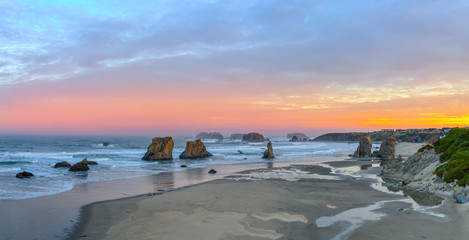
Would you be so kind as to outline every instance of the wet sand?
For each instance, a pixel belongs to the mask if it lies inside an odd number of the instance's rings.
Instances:
[[[371,161],[357,161],[348,159],[327,164],[313,165],[295,165],[287,167],[245,171],[227,178],[182,188],[156,195],[145,195],[117,200],[94,203],[83,208],[82,221],[71,239],[242,239],[426,239],[462,239],[467,220],[461,217],[469,208],[459,208],[449,198],[440,206],[428,209],[419,206],[411,199],[402,194],[381,191],[376,176],[379,171],[378,163]],[[422,144],[405,144],[398,147],[397,153],[403,155],[417,150]],[[344,159],[344,156],[336,156],[335,160]],[[333,165],[333,172],[327,167]]]

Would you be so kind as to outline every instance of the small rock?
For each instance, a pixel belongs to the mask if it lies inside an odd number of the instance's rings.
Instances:
[[[71,167],[71,164],[67,163],[69,162],[63,161],[62,162],[56,163],[54,166],[54,168],[58,168]]]
[[[17,174],[16,177],[17,178],[22,178],[20,179],[25,178],[29,178],[34,176],[33,174],[29,172],[24,171],[22,172]]]
[[[212,169],[211,170],[210,169],[208,173],[210,174],[214,174],[218,172],[217,171],[213,169]]]
[[[102,145],[105,147],[109,146],[111,144],[107,142],[103,142]]]
[[[465,195],[459,195],[455,197],[456,201],[456,202],[461,204],[465,203],[469,201],[469,197],[468,199]]]
[[[180,167],[184,168],[188,166],[186,165],[182,164],[184,165],[180,165]]]
[[[402,181],[402,183],[405,187],[406,186],[412,182],[413,181],[409,178],[405,179]]]
[[[243,151],[239,150],[238,151],[239,154],[244,154]]]
[[[99,164],[95,161],[87,161],[88,165],[97,165]]]

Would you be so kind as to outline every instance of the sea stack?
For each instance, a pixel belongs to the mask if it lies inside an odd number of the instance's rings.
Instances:
[[[294,142],[297,141],[309,141],[309,138],[303,133],[289,133],[288,135],[287,133],[287,138],[291,140],[290,141]]]
[[[179,158],[182,159],[192,159],[203,158],[213,156],[212,154],[207,151],[205,146],[203,142],[199,139],[195,141],[187,141],[185,151],[180,154]]]
[[[396,139],[393,137],[387,137],[382,143],[379,150],[381,157],[381,165],[385,165],[389,162],[388,161],[396,159],[395,158],[395,153]]]
[[[265,140],[264,136],[262,134],[254,132],[250,132],[252,133],[246,134],[243,137],[243,141],[250,142],[264,142]]]
[[[152,142],[149,146],[147,152],[142,159],[143,160],[155,161],[160,160],[171,160],[173,159],[172,154],[174,143],[173,138],[168,136],[163,138],[159,137],[152,138]]]
[[[372,155],[372,151],[371,153],[372,147],[372,142],[370,137],[368,136],[361,136],[360,140],[359,145],[353,156],[357,158],[362,158],[371,157]]]
[[[269,141],[267,145],[267,149],[265,152],[264,151],[263,158],[271,159],[275,158],[273,152],[272,143]]]
[[[224,136],[221,133],[217,132],[203,132],[196,135],[197,140],[198,139],[211,139],[224,140]]]
[[[238,133],[234,133],[236,134],[231,134],[230,136],[230,140],[242,140],[244,135],[246,134]]]

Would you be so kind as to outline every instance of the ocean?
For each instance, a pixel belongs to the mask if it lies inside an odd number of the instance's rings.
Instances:
[[[210,158],[195,160],[182,160],[178,159],[179,154],[184,151],[186,142],[195,138],[181,137],[174,137],[175,144],[173,152],[174,161],[163,161],[151,162],[141,160],[151,142],[151,137],[133,137],[61,136],[0,136],[0,200],[25,199],[55,194],[70,190],[75,185],[83,183],[140,177],[165,172],[172,172],[184,170],[179,166],[184,164],[191,168],[200,168],[212,165],[224,165],[258,163],[269,161],[282,162],[297,162],[310,156],[332,155],[341,152],[353,152],[358,144],[331,142],[290,142],[284,137],[270,137],[276,158],[272,160],[261,159],[262,154],[266,149],[266,143],[248,143],[237,140],[204,140],[207,150],[214,155]],[[57,169],[52,167],[58,162],[65,161],[74,164],[85,158],[99,163],[95,166],[90,166],[90,170],[85,172],[70,172],[66,169]],[[19,179],[14,176],[23,171],[31,172],[36,176],[29,179]],[[107,147],[104,143],[110,143]]]

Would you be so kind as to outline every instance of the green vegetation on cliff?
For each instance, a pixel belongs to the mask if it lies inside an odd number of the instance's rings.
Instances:
[[[440,162],[447,162],[442,165],[436,169],[435,173],[445,181],[445,182],[450,183],[456,180],[459,186],[464,186],[469,184],[469,129],[464,129],[454,128],[449,132],[447,136],[433,143],[436,153],[441,153],[440,158]]]

